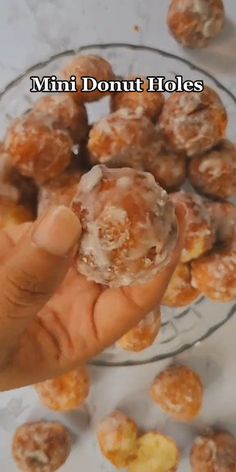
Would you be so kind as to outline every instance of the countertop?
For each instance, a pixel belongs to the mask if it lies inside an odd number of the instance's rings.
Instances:
[[[166,418],[151,403],[148,397],[148,389],[154,377],[168,362],[161,362],[147,366],[112,368],[91,368],[93,387],[88,401],[82,410],[72,415],[56,415],[41,407],[34,391],[30,388],[0,394],[0,458],[1,470],[8,472],[17,471],[11,457],[11,439],[16,427],[25,421],[42,419],[59,418],[73,431],[74,445],[72,453],[63,471],[72,472],[87,470],[91,472],[109,472],[114,469],[103,459],[96,444],[94,428],[101,418],[115,408],[121,408],[133,417],[143,429],[156,428],[175,437],[182,449],[183,461],[180,470],[184,472],[190,471],[188,456],[192,440],[196,433],[205,426],[217,424],[228,428],[236,434],[236,371],[235,367],[236,345],[235,341],[236,325],[236,316],[223,327],[201,344],[181,355],[182,360],[196,368],[202,377],[205,385],[205,400],[202,415],[193,426],[180,426]],[[227,15],[227,27],[225,33],[206,50],[193,51],[183,50],[170,36],[164,22],[169,2],[164,0],[74,0],[0,0],[0,89],[31,65],[65,49],[77,48],[81,45],[95,43],[118,42],[152,46],[177,54],[190,60],[215,76],[236,95],[236,9],[235,0],[225,0]],[[214,316],[214,304],[211,315]]]

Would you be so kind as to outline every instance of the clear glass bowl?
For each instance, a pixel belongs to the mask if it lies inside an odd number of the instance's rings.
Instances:
[[[135,46],[124,44],[105,44],[103,45],[92,45],[83,47],[76,50],[66,51],[50,58],[46,61],[32,67],[6,87],[0,94],[0,138],[4,135],[6,128],[13,119],[28,110],[39,97],[40,93],[30,93],[31,84],[30,76],[58,75],[59,71],[72,56],[78,53],[101,55],[112,63],[115,73],[120,76],[135,75],[139,76],[152,75],[163,75],[169,79],[174,79],[176,75],[182,75],[185,80],[202,80],[217,91],[224,103],[228,113],[229,119],[228,137],[234,140],[236,116],[236,97],[229,91],[215,78],[205,71],[197,67],[184,59],[157,49],[140,46]],[[111,366],[136,365],[153,362],[174,356],[201,342],[228,321],[236,311],[236,304],[230,303],[221,304],[209,301],[204,298],[200,298],[192,305],[184,309],[170,309],[162,306],[163,319],[161,332],[153,346],[140,353],[129,353],[114,346],[107,350],[92,362],[96,365]],[[108,112],[109,108],[109,98],[104,98],[103,100],[88,105],[89,118],[91,123]]]

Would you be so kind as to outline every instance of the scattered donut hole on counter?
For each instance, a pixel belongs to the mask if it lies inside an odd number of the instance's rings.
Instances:
[[[52,410],[60,412],[67,412],[79,409],[85,402],[88,396],[90,388],[90,377],[88,371],[84,366],[79,369],[72,371],[54,379],[48,380],[35,385],[35,389],[42,403],[47,407]]]
[[[171,33],[177,41],[186,47],[195,48],[203,48],[207,46],[211,40],[217,37],[223,30],[225,23],[225,12],[223,0],[172,0],[168,12],[167,22]]]
[[[13,439],[12,451],[15,462],[19,469],[24,472],[53,472],[57,470],[65,463],[69,456],[71,449],[72,440],[69,432],[61,423],[41,421],[42,422],[26,423],[18,428]]]
[[[34,220],[54,204],[70,206],[81,221],[82,233],[79,248],[73,262],[75,269],[96,283],[115,288],[144,283],[151,280],[165,268],[171,259],[178,238],[179,230],[175,209],[177,203],[184,203],[187,213],[187,225],[183,251],[161,303],[112,347],[136,359],[140,352],[151,350],[155,356],[159,345],[175,340],[180,332],[195,329],[201,315],[198,305],[204,296],[208,301],[209,311],[214,304],[236,302],[236,207],[232,200],[236,193],[236,146],[228,138],[227,131],[228,119],[225,104],[217,91],[207,85],[203,92],[163,94],[133,93],[107,94],[105,107],[96,120],[90,121],[90,108],[103,102],[103,93],[96,91],[86,95],[81,92],[79,77],[92,75],[98,80],[113,80],[120,71],[115,71],[107,59],[93,55],[77,55],[62,69],[60,78],[69,78],[72,74],[77,77],[78,92],[44,97],[35,102],[31,109],[14,119],[7,130],[0,149],[0,228]],[[175,472],[180,465],[181,448],[176,441],[159,430],[141,431],[135,420],[116,410],[103,420],[97,429],[97,439],[103,456],[117,468],[124,468],[130,472]],[[27,472],[53,472],[62,466],[70,454],[71,444],[70,434],[62,424],[41,421],[37,423],[27,423],[19,427],[13,439],[13,455],[18,469]],[[179,423],[193,423],[200,415],[204,401],[204,388],[200,376],[187,366],[174,364],[157,375],[146,394],[156,409]],[[80,409],[86,404],[91,388],[91,378],[85,366],[58,377],[33,386],[41,403],[50,410],[66,414]],[[212,432],[196,440],[191,451],[192,472],[236,471],[235,440],[231,433]],[[192,45],[186,28],[186,37],[177,37],[183,44],[200,47],[221,31],[224,17],[220,2],[212,0],[209,4],[216,20],[206,26],[209,9],[203,11],[205,2],[196,2],[193,10],[191,2],[183,1],[182,6],[173,0],[169,15],[170,26],[177,38],[175,13],[189,13],[182,21],[192,22],[196,31]],[[182,345],[175,344],[176,353],[181,351]],[[184,327],[182,322],[184,314],[187,320]]]
[[[203,403],[203,386],[200,377],[193,370],[188,367],[183,365],[173,364],[163,371],[156,377],[150,390],[150,394],[153,401],[167,414],[181,422],[193,422],[195,418],[199,416]]]

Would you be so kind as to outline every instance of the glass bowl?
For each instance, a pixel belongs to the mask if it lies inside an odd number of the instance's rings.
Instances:
[[[141,46],[136,46],[124,44],[105,44],[101,45],[90,45],[74,50],[66,51],[52,57],[47,60],[32,67],[6,87],[0,94],[0,138],[2,138],[9,123],[15,118],[28,110],[39,97],[40,93],[30,93],[31,83],[30,76],[34,75],[43,76],[57,75],[66,62],[77,53],[101,55],[110,61],[117,75],[126,77],[128,75],[146,76],[151,75],[158,76],[163,75],[168,79],[174,79],[176,75],[182,75],[185,80],[202,80],[217,91],[226,107],[229,118],[228,137],[234,139],[236,116],[236,97],[229,91],[215,78],[205,71],[197,67],[184,59],[157,49]],[[176,355],[203,341],[231,318],[236,311],[236,303],[214,303],[202,297],[192,305],[183,309],[170,309],[162,306],[162,328],[156,342],[151,347],[140,353],[132,353],[124,351],[114,346],[104,352],[93,361],[93,365],[112,366],[119,366],[145,364],[168,358]],[[107,97],[98,102],[89,104],[88,109],[89,119],[92,123],[109,112],[109,99]]]

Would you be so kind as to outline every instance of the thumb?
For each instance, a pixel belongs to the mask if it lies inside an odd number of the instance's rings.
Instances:
[[[29,323],[54,293],[56,289],[63,279],[71,263],[71,259],[78,243],[81,230],[79,220],[70,209],[63,206],[51,208],[40,220],[36,221],[16,245],[10,256],[0,270],[0,344],[1,348],[0,357],[0,363],[5,360],[16,346],[20,337]]]

